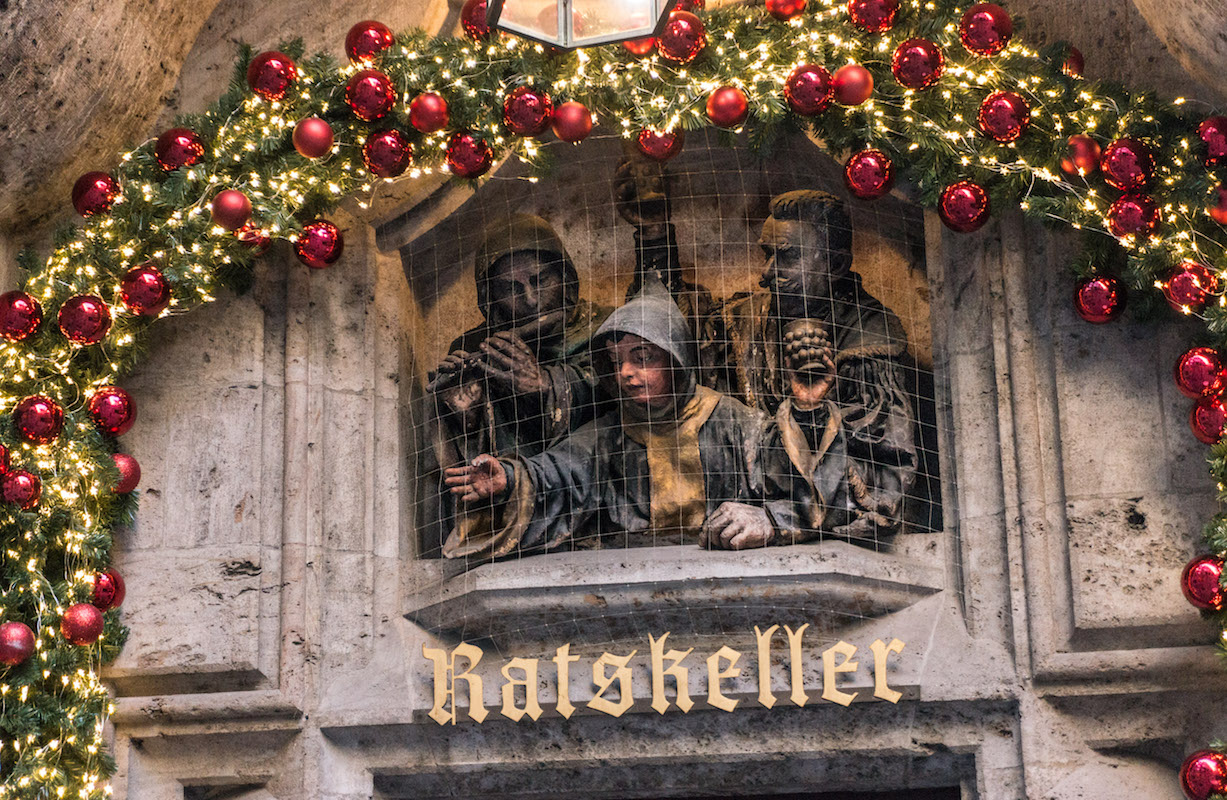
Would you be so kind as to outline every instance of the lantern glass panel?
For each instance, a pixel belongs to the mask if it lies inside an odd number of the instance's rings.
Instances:
[[[656,25],[658,0],[572,0],[572,38],[576,43],[597,40],[615,40],[632,36],[650,34]]]
[[[562,38],[559,31],[559,3],[555,0],[505,0],[498,23],[500,27],[537,39],[561,42]]]

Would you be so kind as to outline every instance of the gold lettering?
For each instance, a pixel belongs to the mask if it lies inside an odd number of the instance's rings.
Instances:
[[[771,640],[775,632],[779,629],[779,625],[773,625],[764,632],[756,625],[754,629],[756,639],[758,663],[758,683],[759,689],[758,700],[761,705],[768,709],[772,708],[776,704],[776,699],[771,689],[771,673],[770,650]]]
[[[571,663],[575,663],[581,660],[579,656],[570,656],[569,651],[569,643],[559,647],[553,660],[557,668],[557,710],[565,718],[569,718],[574,713],[575,707],[570,701],[569,692],[570,688],[569,667]]]
[[[539,702],[539,693],[537,680],[538,670],[538,660],[518,657],[510,660],[501,670],[505,682],[502,688],[502,703],[501,714],[514,722],[520,721],[526,714],[535,722],[543,712]],[[515,705],[515,686],[523,686],[525,690],[525,706],[522,710]],[[523,670],[525,676],[522,681],[513,679],[510,673],[513,669]]]
[[[683,652],[674,649],[664,652],[665,641],[670,634],[666,632],[658,640],[649,635],[651,654],[652,684],[653,701],[651,707],[660,714],[664,714],[671,704],[665,695],[665,675],[673,676],[676,687],[676,705],[685,714],[694,706],[688,692],[688,668],[681,666],[681,661],[694,650],[691,648]],[[665,658],[672,663],[668,668],[663,667]]]
[[[874,696],[896,705],[902,697],[902,693],[891,689],[888,685],[887,678],[887,663],[888,655],[892,652],[901,654],[906,644],[897,638],[893,638],[890,644],[886,645],[880,640],[875,640],[871,645],[871,649],[874,655],[874,664],[875,686]]]
[[[632,674],[627,665],[637,651],[632,651],[628,656],[615,656],[605,652],[592,665],[593,683],[599,688],[587,707],[618,718],[633,706],[634,700],[632,690]],[[603,696],[616,680],[618,684],[619,701],[614,703]],[[606,666],[616,667],[612,675],[606,675]]]
[[[840,640],[840,642],[823,652],[824,677],[822,698],[846,706],[850,705],[858,693],[847,693],[836,689],[836,673],[855,672],[858,666],[857,662],[851,660],[856,652],[856,647]],[[836,664],[834,659],[835,655],[843,655],[843,663]]]
[[[802,667],[802,637],[805,630],[810,626],[807,622],[794,632],[790,627],[784,626],[789,641],[790,655],[790,663],[791,701],[797,706],[804,707],[809,699],[804,691]]]
[[[455,724],[457,717],[455,682],[464,680],[468,688],[468,714],[473,721],[480,723],[486,718],[487,712],[483,702],[483,685],[481,677],[471,672],[481,660],[483,653],[480,648],[463,642],[455,648],[449,658],[445,650],[423,646],[423,655],[434,662],[434,704],[428,715],[439,724]],[[469,665],[464,672],[457,674],[455,670],[455,660],[458,656],[467,659]],[[451,704],[451,711],[444,709],[449,700]]]
[[[732,713],[740,701],[728,698],[722,693],[720,681],[724,679],[731,679],[740,676],[741,670],[735,666],[742,655],[726,645],[721,647],[718,651],[707,658],[708,682],[708,702],[712,707]],[[721,672],[719,664],[721,659],[728,661],[728,667]]]

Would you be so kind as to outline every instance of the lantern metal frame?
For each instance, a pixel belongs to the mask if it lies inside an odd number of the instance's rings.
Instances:
[[[500,19],[506,0],[489,0],[487,7],[487,22],[489,26],[520,37],[565,50],[570,50],[603,45],[660,35],[679,0],[651,0],[656,21],[654,25],[608,35],[575,38],[573,27],[572,0],[555,0],[558,12],[558,29],[561,35],[554,39],[545,38],[538,32],[530,31],[514,24],[504,23]]]

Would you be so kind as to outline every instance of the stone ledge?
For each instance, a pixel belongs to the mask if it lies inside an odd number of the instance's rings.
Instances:
[[[706,635],[752,632],[754,625],[810,623],[814,633],[833,632],[858,622],[896,612],[942,589],[945,575],[940,561],[893,553],[876,553],[840,541],[738,552],[702,551],[693,546],[680,546],[560,553],[489,564],[448,577],[449,562],[418,562],[409,585],[419,587],[406,598],[405,616],[428,632],[451,640],[488,641],[497,646],[519,646],[537,643],[594,643],[672,633]]]

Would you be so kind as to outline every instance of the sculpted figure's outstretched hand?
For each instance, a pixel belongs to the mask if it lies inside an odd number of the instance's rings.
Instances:
[[[775,539],[775,531],[766,511],[761,507],[735,502],[724,502],[717,509],[704,523],[700,537],[700,546],[704,548],[738,550],[765,547]]]
[[[476,503],[488,500],[500,500],[507,490],[508,482],[504,469],[497,458],[487,454],[481,454],[468,465],[446,469],[444,481],[451,493],[464,503]]]

